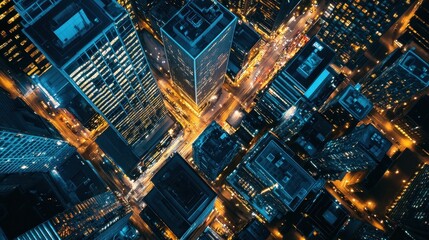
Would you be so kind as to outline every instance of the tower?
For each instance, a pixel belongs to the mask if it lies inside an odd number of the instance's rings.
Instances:
[[[219,91],[224,81],[226,71],[237,18],[226,8],[214,0],[191,0],[173,17],[162,27],[161,31],[171,75],[173,82],[181,91],[185,97],[193,106],[197,111],[201,110],[208,105],[211,97]]]
[[[154,79],[151,74],[143,49],[128,13],[113,0],[93,1],[49,0],[50,4],[45,0],[34,1],[16,0],[16,7],[23,18],[25,27],[25,33],[44,54],[49,60],[67,79],[90,104],[109,124],[120,137],[132,148],[137,148],[142,140],[151,134],[163,120],[166,113],[161,96]]]

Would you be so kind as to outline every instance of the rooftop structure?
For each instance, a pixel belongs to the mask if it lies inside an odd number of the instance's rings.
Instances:
[[[362,94],[354,87],[350,85],[341,93],[341,97],[339,98],[339,102],[353,117],[359,121],[365,118],[372,109],[372,103]]]
[[[213,208],[214,202],[216,195],[210,188],[186,162],[180,155],[176,154],[170,158],[166,165],[161,168],[152,179],[154,187],[143,200],[147,203],[147,207],[139,214],[156,233],[158,226],[154,226],[155,222],[154,217],[165,224],[178,239],[186,239],[189,235],[197,226],[201,224]]]
[[[228,178],[228,182],[239,192],[241,196],[253,206],[263,217],[269,221],[273,220],[276,216],[284,214],[288,211],[295,211],[300,204],[312,189],[316,181],[295,161],[293,153],[285,147],[271,134],[267,134],[258,141],[258,142],[246,155],[243,162],[238,169],[233,172]]]
[[[216,178],[221,172],[233,159],[240,149],[240,145],[225,131],[214,120],[204,131],[197,139],[193,144],[193,150],[194,160],[197,166],[207,175],[210,180],[215,180]]]

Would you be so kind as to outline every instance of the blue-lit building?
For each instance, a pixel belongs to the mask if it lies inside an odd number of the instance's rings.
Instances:
[[[377,67],[366,80],[367,84],[363,90],[363,92],[374,104],[379,111],[383,111],[391,109],[393,110],[403,104],[408,102],[413,96],[417,96],[428,88],[429,84],[429,62],[427,59],[420,56],[415,49],[411,49],[405,52],[401,52],[399,49],[392,53],[382,62]]]
[[[166,234],[167,230],[179,239],[187,239],[190,235],[198,226],[202,224],[214,207],[214,202],[216,198],[216,194],[210,188],[186,162],[179,154],[175,154],[168,161],[155,175],[152,179],[154,187],[143,200],[147,205],[139,215],[148,225],[157,238],[162,239],[171,239],[165,237],[172,235]]]
[[[327,68],[331,61],[335,56],[335,52],[324,43],[320,41],[316,36],[309,41],[301,51],[297,53],[293,59],[281,70],[271,83],[258,98],[259,99],[255,109],[259,114],[265,118],[268,124],[279,121],[287,110],[298,102],[301,98],[305,98],[311,101],[316,99],[325,85],[330,84],[332,77],[330,72]]]
[[[214,0],[191,0],[175,15],[162,27],[161,32],[170,71],[173,83],[178,87],[188,101],[193,105],[196,110],[203,110],[209,103],[211,98],[220,90],[224,80],[227,68],[230,50],[233,38],[237,17],[222,5]]]
[[[198,167],[210,180],[214,181],[226,166],[230,163],[240,150],[240,146],[234,138],[229,135],[220,125],[213,121],[203,132],[195,141],[192,146],[193,150],[193,158],[195,163]]]
[[[281,216],[290,211],[295,211],[307,195],[313,188],[316,182],[296,161],[296,157],[291,150],[287,148],[270,133],[262,137],[250,151],[246,154],[242,163],[227,178],[228,183],[237,191],[242,198],[246,201],[262,216],[269,222],[276,218]]]
[[[351,133],[339,138],[329,141],[319,155],[312,160],[314,165],[318,170],[320,174],[328,178],[337,178],[342,173],[366,170],[372,170],[383,158],[392,145],[388,139],[372,125],[361,125],[353,130]]]
[[[67,158],[75,150],[60,138],[59,134],[55,132],[50,124],[37,115],[22,102],[18,99],[14,100],[10,99],[4,91],[0,91],[0,104],[2,108],[0,115],[0,173],[40,172],[48,172]]]
[[[16,8],[22,17],[26,34],[46,57],[91,105],[109,124],[112,128],[126,143],[134,148],[138,148],[142,140],[149,136],[163,120],[166,114],[161,96],[151,72],[135,29],[127,11],[114,1],[82,1],[60,0],[36,1],[16,0]]]
[[[63,212],[58,214],[47,221],[24,233],[16,238],[18,240],[37,240],[42,239],[46,240],[77,239],[110,239],[126,225],[131,215],[131,208],[122,204],[112,192],[107,192],[86,200]]]

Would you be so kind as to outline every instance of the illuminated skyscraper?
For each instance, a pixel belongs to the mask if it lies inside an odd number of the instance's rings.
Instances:
[[[324,21],[324,25],[318,34],[321,39],[336,50],[340,64],[347,64],[351,69],[357,65],[357,61],[370,46],[379,40],[381,36],[385,33],[410,6],[412,1],[401,1],[403,0],[387,1],[369,0],[365,1],[355,0],[334,0],[329,3],[328,8],[322,17]]]
[[[49,220],[28,231],[17,238],[17,240],[37,240],[41,239],[48,240],[53,240],[90,239],[110,239],[126,225],[131,215],[131,211],[129,207],[123,206],[118,200],[112,192],[107,192],[91,198],[76,205],[72,208],[58,214]]]
[[[22,32],[21,18],[14,7],[14,2],[11,0],[3,0],[0,4],[0,57],[10,64],[10,66],[22,71],[29,75],[39,74],[46,70],[50,65],[49,63],[43,55]]]
[[[429,51],[429,22],[426,17],[429,15],[429,1],[422,1],[421,5],[413,17],[410,21],[405,32],[398,40],[402,44],[408,43],[410,41],[414,41],[418,45],[427,51]]]
[[[21,0],[16,0],[17,9],[23,17],[26,34],[51,62],[98,112],[103,116],[112,128],[129,145],[136,149],[142,140],[155,130],[165,117],[166,113],[160,93],[152,76],[138,37],[128,13],[113,0],[98,1],[44,0],[33,1]]]
[[[392,54],[371,74],[368,85],[364,88],[363,92],[374,104],[378,108],[384,110],[394,108],[401,104],[405,103],[414,96],[417,95],[429,87],[429,63],[418,55],[414,49],[411,49],[404,53],[403,53],[398,50]]]
[[[374,168],[382,159],[391,146],[391,143],[372,125],[363,125],[356,128],[349,134],[339,138],[329,141],[318,157],[312,160],[313,164],[321,174],[329,178],[336,178],[340,174],[347,172],[366,170]]]
[[[230,50],[233,38],[234,30],[237,19],[229,10],[214,0],[190,0],[161,30],[166,54],[173,82],[184,94],[190,103],[194,105],[195,109],[200,110],[207,106],[211,97],[219,91],[224,80],[228,62]]]
[[[73,152],[73,148],[59,138],[59,136],[51,129],[49,129],[49,123],[45,121],[38,116],[22,102],[18,100],[11,100],[4,92],[0,91],[0,105],[2,109],[0,113],[0,174],[9,173],[32,172],[46,172],[52,170],[53,167],[59,164],[69,155]]]
[[[223,4],[226,7],[235,13],[237,13],[243,16],[247,16],[247,13],[257,4],[257,0],[220,0],[219,2]]]

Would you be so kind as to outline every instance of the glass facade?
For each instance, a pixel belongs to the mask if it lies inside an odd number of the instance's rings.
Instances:
[[[202,109],[206,106],[210,99],[220,88],[224,80],[226,71],[237,18],[223,6],[215,2],[204,3],[204,1],[194,0],[185,5],[161,30],[167,58],[173,82],[198,109]],[[188,22],[190,19],[195,17],[197,23]],[[205,15],[208,10],[213,11],[211,14]]]
[[[63,141],[56,139],[20,133],[18,133],[0,129],[0,173],[38,172],[46,172],[51,170],[55,166],[59,164],[68,156],[72,153],[73,148]]]
[[[160,93],[147,63],[143,49],[128,13],[114,1],[104,3],[91,1],[85,2],[71,2],[67,0],[63,0],[47,12],[43,12],[41,17],[25,30],[27,35],[34,39],[35,44],[44,52],[47,57],[63,74],[82,95],[107,121],[123,140],[133,147],[155,130],[165,117],[166,113]],[[79,31],[71,31],[68,25],[77,23],[78,21]],[[48,44],[44,39],[52,39]],[[43,25],[52,25],[51,27]]]

